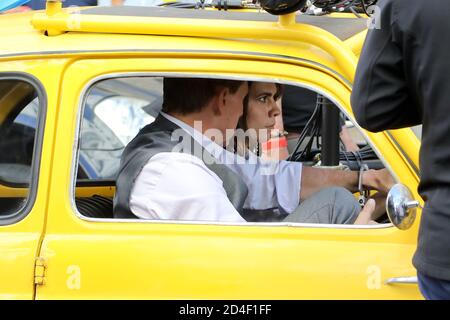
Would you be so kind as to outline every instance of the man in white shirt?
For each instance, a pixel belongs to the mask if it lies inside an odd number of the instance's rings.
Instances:
[[[281,161],[277,163],[264,161],[257,157],[243,158],[222,148],[227,143],[227,130],[235,128],[243,110],[243,101],[248,92],[247,81],[208,79],[164,78],[164,108],[155,122],[144,128],[124,151],[119,172],[114,207],[115,218],[131,218],[202,221],[246,222],[242,215],[242,208],[259,210],[277,208],[291,215],[285,221],[323,223],[368,223],[372,218],[375,205],[371,200],[361,214],[357,203],[349,191],[357,192],[359,173],[303,167],[301,163]],[[369,170],[363,176],[363,184],[368,188],[386,192],[393,181],[386,170]],[[179,148],[183,140],[192,142],[194,146],[200,146],[200,156],[188,148]],[[213,161],[213,166],[205,160],[205,156]]]

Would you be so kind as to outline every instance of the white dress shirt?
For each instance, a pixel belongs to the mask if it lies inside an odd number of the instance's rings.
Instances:
[[[130,209],[137,216],[144,219],[159,219],[205,221],[245,222],[229,200],[220,178],[208,168],[200,158],[186,153],[172,152],[162,152],[152,157],[143,168],[133,185],[130,200]],[[247,185],[249,193],[243,208],[256,209],[281,208],[290,214],[299,204],[302,164],[297,162],[278,161],[280,162],[265,161],[253,154],[247,159],[226,150],[198,131],[181,121],[161,111],[163,116],[181,128],[190,135],[219,162],[225,165],[239,175]]]

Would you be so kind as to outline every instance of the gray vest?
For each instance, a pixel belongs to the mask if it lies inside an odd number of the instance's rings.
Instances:
[[[181,152],[190,154],[199,157],[211,171],[212,171],[221,179],[228,198],[238,212],[242,214],[243,210],[243,206],[248,194],[247,186],[240,176],[224,165],[216,162],[214,158],[195,141],[189,134],[177,135],[180,140],[172,141],[173,132],[178,129],[177,133],[182,132],[180,127],[168,120],[160,114],[153,123],[143,128],[139,133],[127,146],[122,154],[120,166],[116,182],[116,190],[114,200],[114,218],[137,218],[131,211],[129,204],[132,187],[138,175],[149,160],[155,155],[162,152]],[[185,147],[180,149],[180,142]],[[191,183],[197,183],[195,180]]]

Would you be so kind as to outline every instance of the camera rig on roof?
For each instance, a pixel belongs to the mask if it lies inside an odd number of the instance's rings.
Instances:
[[[258,0],[262,8],[268,12],[277,15],[291,13],[300,10],[312,13],[313,14],[324,14],[336,12],[350,12],[357,14],[364,13],[369,17],[369,8],[377,3],[378,0],[301,0]]]
[[[315,15],[322,15],[335,12],[351,12],[357,15],[364,13],[369,16],[370,7],[376,4],[378,0],[291,0],[211,0],[183,1],[175,0],[159,4],[158,6],[197,9],[214,8],[225,11],[229,9],[263,9],[269,13],[276,15],[282,15],[300,11]]]
[[[319,8],[323,14],[335,12],[351,12],[357,14],[364,13],[369,17],[369,8],[377,3],[378,0],[310,0],[310,7]]]

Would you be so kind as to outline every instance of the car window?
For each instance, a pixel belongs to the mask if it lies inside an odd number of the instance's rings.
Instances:
[[[95,106],[94,110],[97,117],[101,119],[114,133],[123,145],[128,144],[141,128],[147,124],[152,122],[156,119],[147,113],[143,108],[148,105],[148,101],[132,97],[114,96],[105,99]]]
[[[143,127],[153,122],[161,109],[163,90],[161,77],[133,77],[103,80],[95,84],[88,92],[83,112],[78,151],[78,174],[77,187],[84,187],[80,182],[90,181],[89,186],[105,186],[105,182],[110,181],[109,186],[113,187],[118,173],[122,153],[127,145]],[[283,95],[280,104],[279,120],[273,129],[284,131],[286,139],[284,154],[279,150],[280,145],[274,137],[261,144],[261,159],[272,161],[287,160],[295,162],[301,162],[306,166],[324,166],[321,154],[334,143],[336,147],[336,161],[342,170],[348,169],[359,171],[361,164],[367,164],[369,168],[377,169],[384,168],[383,164],[367,143],[364,137],[337,106],[316,92],[306,88],[284,85],[280,91]],[[112,203],[113,195],[110,191],[99,188],[88,196],[75,193],[75,202],[80,213],[89,217],[102,218],[112,218]],[[247,222],[280,222],[288,214],[280,207],[268,206],[264,209],[244,208],[241,214]],[[321,114],[331,108],[337,111],[335,123],[327,122],[324,126]],[[330,127],[336,126],[335,135],[331,142],[324,139],[324,135],[330,136]],[[255,100],[261,103],[261,108],[265,108],[263,103],[268,99],[257,96]],[[268,89],[263,86],[259,88],[265,93]],[[386,215],[378,221],[385,222]],[[258,104],[254,103],[252,108],[257,108]],[[341,134],[344,130],[347,137]],[[269,83],[271,89],[274,83]],[[239,154],[238,150],[233,150]]]
[[[124,148],[145,124],[153,122],[161,107],[162,103],[161,93],[162,89],[162,78],[142,78],[134,77],[108,80],[99,82],[91,89],[85,104],[83,114],[80,139],[78,175],[79,181],[106,180],[113,180],[118,172],[120,157]]]
[[[19,212],[25,207],[30,197],[30,190],[34,177],[32,173],[33,164],[36,157],[36,148],[38,121],[41,107],[37,92],[33,85],[27,82],[18,80],[0,80],[0,218],[10,217]]]

